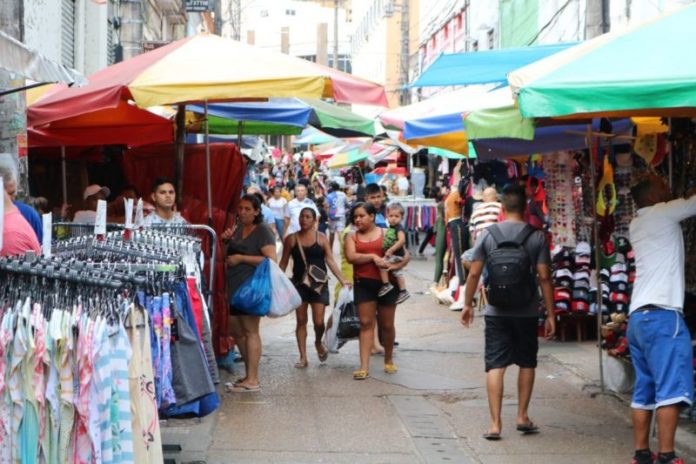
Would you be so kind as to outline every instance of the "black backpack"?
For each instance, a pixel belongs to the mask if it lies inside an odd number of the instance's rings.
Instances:
[[[488,302],[493,306],[505,308],[515,307],[522,308],[526,307],[537,294],[535,275],[529,255],[524,246],[525,242],[535,230],[530,225],[525,225],[522,231],[512,240],[506,239],[497,225],[493,225],[487,228],[491,237],[495,243],[495,248],[487,255],[486,266],[488,273],[488,279],[486,287]]]

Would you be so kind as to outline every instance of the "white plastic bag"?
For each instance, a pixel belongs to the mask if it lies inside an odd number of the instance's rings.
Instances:
[[[338,352],[339,341],[337,335],[337,331],[341,316],[341,310],[344,305],[353,301],[353,289],[344,287],[340,291],[332,312],[324,339],[324,343],[328,350],[333,353]]]
[[[270,310],[268,316],[273,318],[282,317],[297,309],[302,303],[301,298],[295,287],[290,280],[280,268],[273,260],[269,260],[270,264],[271,302]]]

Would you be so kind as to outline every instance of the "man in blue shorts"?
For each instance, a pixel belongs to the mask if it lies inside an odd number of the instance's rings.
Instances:
[[[683,319],[683,306],[685,290],[684,265],[684,243],[680,222],[696,214],[696,196],[692,194],[688,199],[673,199],[670,189],[661,177],[650,173],[639,180],[630,191],[639,210],[630,225],[630,238],[636,258],[636,276],[630,308],[630,321],[628,327],[628,340],[636,377],[632,401],[635,449],[634,464],[666,463],[683,464],[684,460],[675,456],[674,440],[680,408],[693,403],[693,358],[690,336]],[[649,447],[649,432],[653,411],[656,411],[658,430],[658,454],[654,456]]]

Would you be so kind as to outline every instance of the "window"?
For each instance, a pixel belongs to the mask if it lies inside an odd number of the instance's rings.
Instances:
[[[286,9],[285,12],[286,16],[295,16],[296,14],[296,10],[294,9]]]
[[[75,64],[75,34],[74,30],[75,20],[75,0],[63,0],[61,7],[61,60],[62,64],[71,68],[74,68]]]
[[[493,49],[495,46],[495,32],[494,28],[490,28],[487,32],[488,40],[488,49]]]
[[[444,39],[445,41],[448,40],[449,36],[449,25],[445,25],[443,29]]]
[[[456,26],[457,30],[461,30],[463,26],[463,14],[461,14],[457,16],[456,21]]]

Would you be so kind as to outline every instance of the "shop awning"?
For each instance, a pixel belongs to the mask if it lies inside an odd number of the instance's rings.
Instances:
[[[577,42],[567,43],[481,51],[440,55],[409,87],[443,86],[497,83],[507,83],[507,74],[514,70],[559,52],[577,44]]]
[[[307,127],[293,142],[294,145],[317,145],[335,142],[340,142],[339,138],[332,136],[312,127]]]
[[[696,5],[690,5],[624,31],[605,34],[510,73],[509,82],[517,94],[520,111],[524,117],[571,117],[696,116],[696,63],[693,46],[696,41]]]
[[[0,67],[6,71],[18,74],[37,83],[61,83],[82,85],[86,83],[85,78],[79,72],[57,63],[32,50],[21,42],[0,30]],[[0,92],[6,92],[14,90],[1,88]]]

